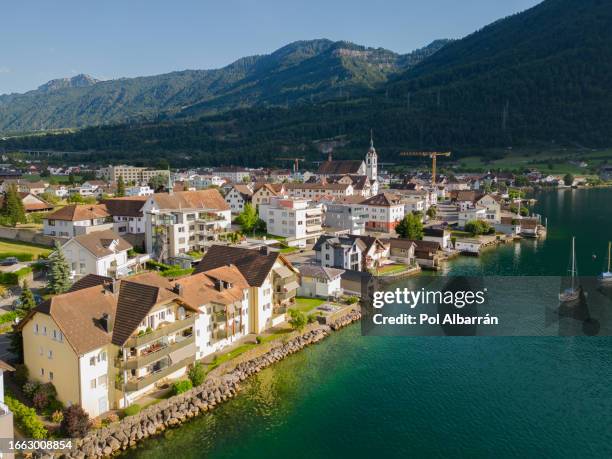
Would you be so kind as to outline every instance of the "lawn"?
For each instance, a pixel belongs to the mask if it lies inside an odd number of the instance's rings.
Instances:
[[[405,271],[408,267],[406,265],[400,264],[390,264],[380,267],[377,271],[379,275],[382,275],[393,274]]]
[[[325,302],[325,300],[317,298],[296,297],[296,302],[290,309],[295,309],[305,313],[308,313]]]
[[[19,241],[19,242],[12,240],[0,239],[0,253],[25,253],[32,254],[35,258],[39,256],[48,256],[52,251],[50,248],[43,246]]]
[[[257,344],[249,343],[248,344],[244,344],[229,352],[221,355],[216,358],[213,363],[209,365],[207,370],[210,371],[222,364],[228,361],[257,346]]]
[[[286,247],[282,249],[281,248],[280,253],[285,254],[289,254],[297,251],[300,249],[297,247]]]

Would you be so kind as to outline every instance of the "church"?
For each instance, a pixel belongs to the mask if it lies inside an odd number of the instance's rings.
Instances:
[[[365,160],[332,160],[330,154],[329,159],[321,164],[317,172],[317,176],[320,181],[324,181],[328,183],[350,183],[358,193],[367,197],[377,195],[379,186],[377,177],[378,157],[371,137],[370,147],[366,155]]]

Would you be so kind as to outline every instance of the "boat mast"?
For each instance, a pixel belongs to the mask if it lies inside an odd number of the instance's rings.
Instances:
[[[610,273],[610,269],[611,253],[612,241],[609,241],[608,252],[608,267],[607,272]]]
[[[575,266],[576,266],[575,259],[575,237],[573,237],[572,240],[572,261],[571,282],[571,289],[574,290],[574,282],[576,273]]]

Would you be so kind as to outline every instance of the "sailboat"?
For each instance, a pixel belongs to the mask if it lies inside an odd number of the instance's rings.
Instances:
[[[572,237],[571,267],[569,270],[571,281],[570,287],[565,290],[559,294],[559,301],[562,303],[566,303],[573,302],[579,299],[580,295],[580,288],[576,288],[576,282],[577,272],[575,252],[575,237]]]
[[[611,269],[611,254],[612,242],[608,242],[608,258],[607,271],[600,274],[599,279],[601,283],[608,284],[612,285],[612,273],[610,267]]]

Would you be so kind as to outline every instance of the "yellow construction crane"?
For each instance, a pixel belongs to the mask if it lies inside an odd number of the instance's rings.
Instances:
[[[436,182],[436,165],[438,156],[442,156],[449,157],[451,154],[451,152],[401,152],[399,156],[423,157],[428,157],[432,159],[432,186],[435,186]]]
[[[280,158],[276,158],[276,160],[288,161],[292,161],[294,162],[294,166],[293,167],[294,173],[297,173],[299,170],[299,162],[301,161],[305,161],[305,158],[293,157],[284,157]]]

